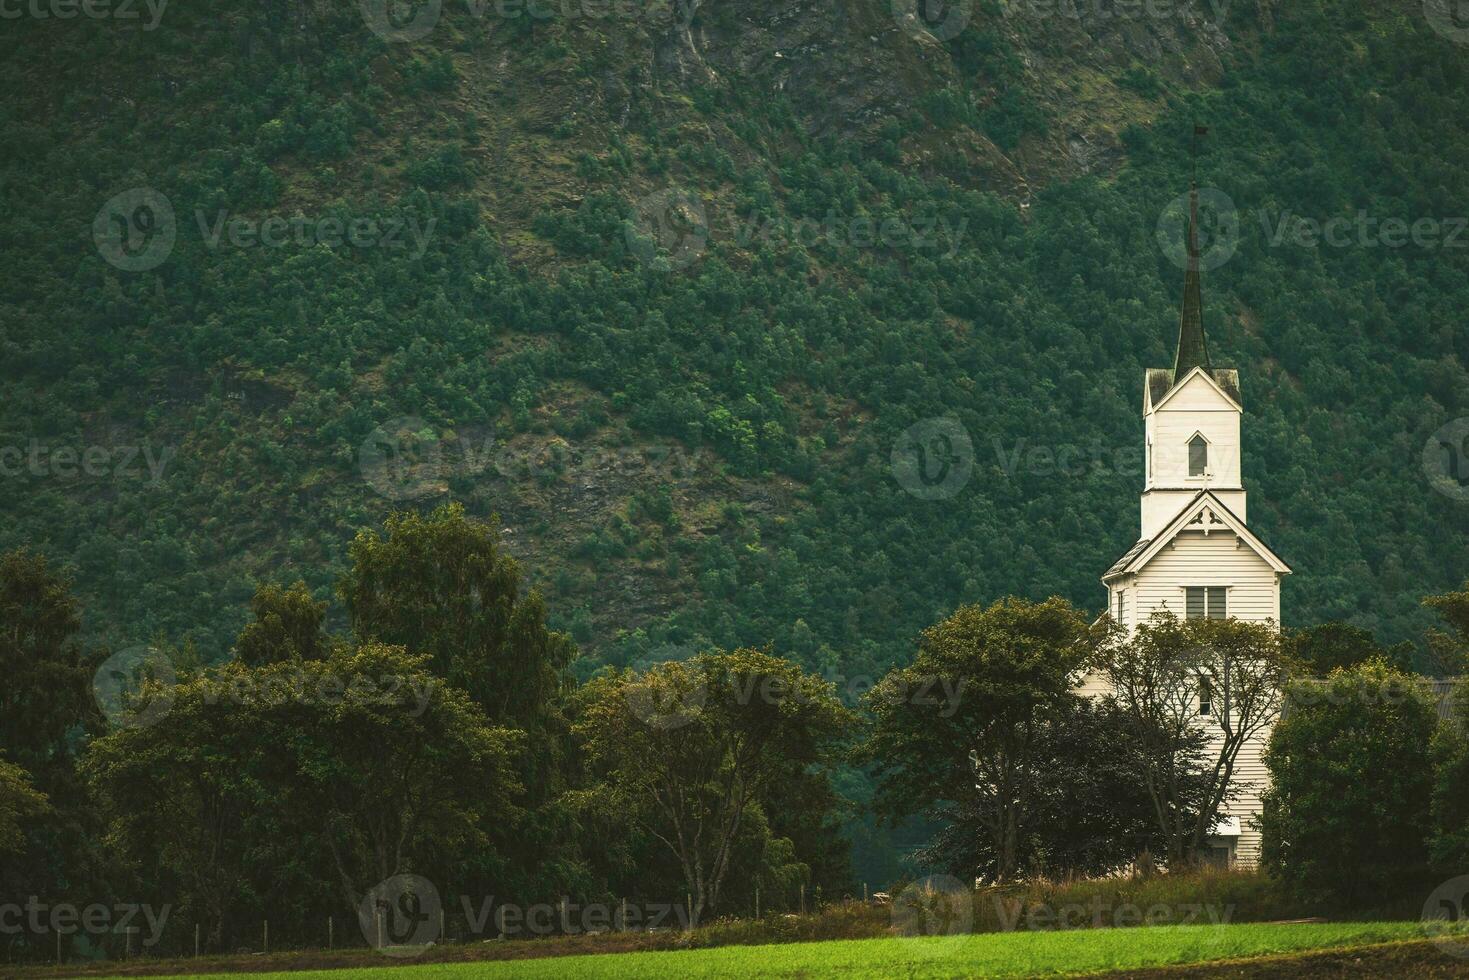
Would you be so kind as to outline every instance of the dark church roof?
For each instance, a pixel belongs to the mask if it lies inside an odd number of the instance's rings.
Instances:
[[[1137,542],[1103,574],[1104,581],[1125,568],[1151,543],[1151,539],[1145,538]]]

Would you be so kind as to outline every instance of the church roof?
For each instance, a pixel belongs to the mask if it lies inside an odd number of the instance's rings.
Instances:
[[[1132,561],[1138,555],[1151,543],[1151,539],[1143,538],[1138,541],[1113,564],[1103,576],[1104,580],[1122,572]]]
[[[1155,537],[1138,541],[1102,576],[1104,583],[1120,575],[1138,571],[1150,561],[1161,548],[1183,531],[1201,510],[1200,504],[1206,502],[1222,520],[1224,524],[1279,573],[1290,574],[1291,569],[1211,490],[1199,490],[1168,525]]]

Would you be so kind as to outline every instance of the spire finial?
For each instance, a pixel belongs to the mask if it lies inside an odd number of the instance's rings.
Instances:
[[[1196,366],[1201,366],[1207,371],[1211,368],[1203,326],[1199,244],[1198,239],[1198,192],[1196,175],[1198,138],[1207,134],[1207,127],[1194,125],[1192,146],[1193,172],[1190,188],[1186,275],[1177,351],[1172,381],[1175,385]]]

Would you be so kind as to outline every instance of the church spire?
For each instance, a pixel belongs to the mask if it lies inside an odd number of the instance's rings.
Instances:
[[[1195,183],[1190,190],[1190,211],[1187,240],[1187,264],[1177,352],[1173,374],[1173,383],[1176,384],[1196,366],[1202,366],[1207,372],[1211,367],[1203,325],[1199,247],[1198,242],[1198,191]]]

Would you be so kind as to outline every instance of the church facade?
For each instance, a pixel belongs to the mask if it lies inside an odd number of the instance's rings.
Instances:
[[[1182,618],[1231,618],[1279,625],[1281,582],[1292,571],[1250,528],[1241,471],[1242,395],[1238,371],[1212,365],[1204,330],[1197,239],[1197,192],[1193,191],[1188,236],[1188,258],[1177,351],[1173,367],[1146,370],[1142,395],[1145,460],[1138,541],[1102,575],[1112,616],[1128,631],[1164,609]],[[1241,747],[1234,779],[1242,794],[1226,806],[1222,821],[1208,843],[1207,857],[1219,864],[1253,865],[1259,859],[1259,833],[1252,825],[1267,776],[1261,757],[1268,732]],[[1200,691],[1200,722],[1207,728],[1211,709],[1206,691]],[[1097,694],[1095,679],[1084,686]]]

